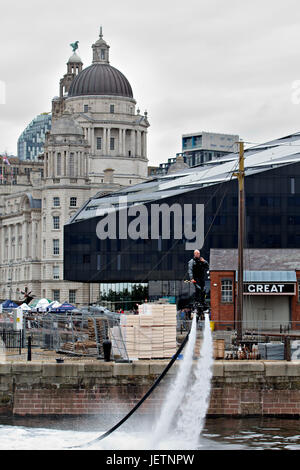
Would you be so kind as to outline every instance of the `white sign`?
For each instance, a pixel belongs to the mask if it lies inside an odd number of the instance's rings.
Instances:
[[[23,328],[23,310],[21,308],[17,308],[15,311],[15,329],[18,330],[22,330]]]
[[[248,283],[244,285],[244,294],[276,294],[295,295],[295,284],[291,283]]]

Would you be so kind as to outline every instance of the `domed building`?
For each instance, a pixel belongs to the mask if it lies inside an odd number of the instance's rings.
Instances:
[[[75,120],[83,129],[85,138],[90,145],[89,164],[89,178],[91,183],[104,183],[106,168],[114,169],[113,182],[122,186],[139,183],[147,179],[148,160],[147,155],[147,131],[149,124],[146,111],[143,116],[138,109],[136,112],[136,103],[130,83],[124,75],[116,68],[110,65],[109,56],[110,47],[103,38],[101,27],[99,39],[92,45],[93,55],[93,60],[91,65],[83,69],[81,59],[75,53],[68,61],[68,72],[61,81],[61,96],[53,101],[53,113],[57,118],[61,115],[64,109],[70,112]],[[71,84],[69,79],[72,75]]]
[[[10,286],[4,286],[0,294],[4,299],[11,295],[13,301],[21,300],[19,294],[26,287],[37,297],[43,297],[62,302],[66,301],[78,306],[97,301],[99,290],[95,284],[68,282],[63,278],[64,226],[91,197],[112,192],[147,179],[147,131],[149,124],[146,113],[142,116],[137,108],[130,83],[124,75],[109,63],[109,45],[104,41],[101,28],[99,39],[92,45],[93,53],[93,60],[90,66],[83,68],[83,62],[77,53],[78,41],[72,45],[73,53],[67,62],[67,70],[59,84],[59,96],[52,99],[52,123],[50,132],[46,134],[43,157],[43,171],[37,175],[32,174],[21,188],[17,174],[14,191],[9,191],[3,199],[3,216],[0,216],[0,243],[4,248],[0,252],[0,279],[11,278]],[[87,269],[88,255],[82,261],[82,268]]]

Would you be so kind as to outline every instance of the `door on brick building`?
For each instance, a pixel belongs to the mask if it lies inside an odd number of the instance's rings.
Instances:
[[[243,324],[244,328],[250,328],[272,330],[278,330],[280,327],[288,326],[291,318],[289,296],[281,295],[246,295],[244,297],[243,320]]]

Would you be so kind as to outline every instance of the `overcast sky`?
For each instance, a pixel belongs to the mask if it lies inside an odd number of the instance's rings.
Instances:
[[[79,40],[78,52],[86,68],[92,61],[91,45],[98,39],[100,24],[103,28],[104,38],[110,46],[110,63],[124,74],[131,84],[134,96],[142,113],[147,110],[150,123],[148,138],[148,152],[149,164],[158,164],[181,151],[181,134],[203,130],[215,132],[238,134],[245,142],[259,143],[300,130],[300,0],[157,0],[146,1],[136,0],[68,0],[43,2],[39,0],[1,0],[0,57],[0,82],[5,83],[5,104],[0,104],[0,151],[16,154],[18,136],[35,116],[42,112],[51,111],[51,99],[59,93],[59,80],[66,71],[66,63],[72,52],[69,43]]]

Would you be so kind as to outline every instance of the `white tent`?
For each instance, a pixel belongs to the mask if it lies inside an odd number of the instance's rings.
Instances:
[[[51,310],[52,308],[55,309],[61,306],[62,304],[57,301],[53,301],[49,303],[47,307],[47,310]]]
[[[24,303],[18,308],[20,308],[24,311],[31,311],[31,307],[25,303]]]
[[[39,300],[35,307],[38,311],[42,311],[42,312],[47,310],[47,306],[48,307],[50,302],[49,301],[48,299],[44,298],[43,298]]]

